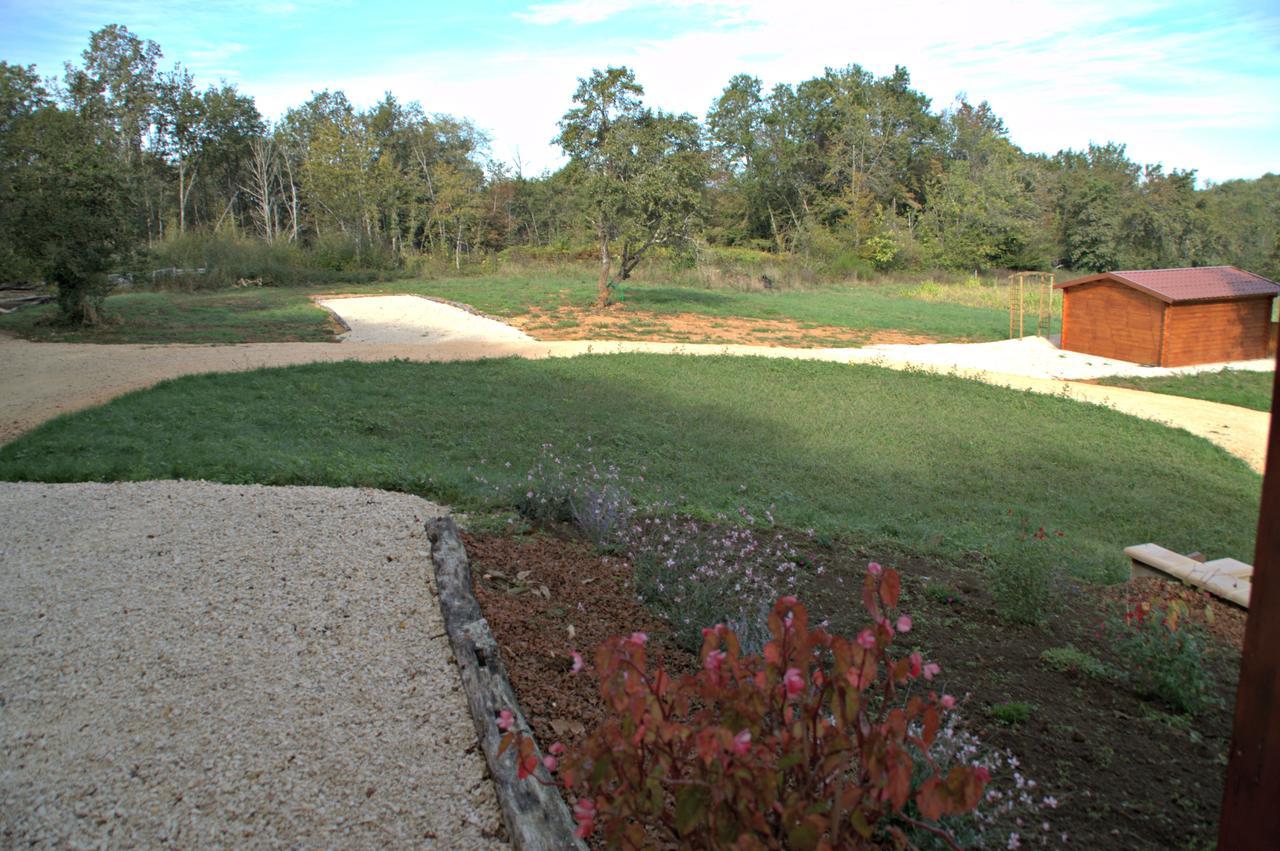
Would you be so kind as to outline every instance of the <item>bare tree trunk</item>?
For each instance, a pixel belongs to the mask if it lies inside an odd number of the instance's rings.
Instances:
[[[179,201],[179,230],[180,234],[185,233],[185,213],[187,192],[185,178],[185,161],[180,159],[178,163],[179,171],[179,185],[178,189]]]
[[[601,227],[598,228],[600,243],[600,253],[601,263],[598,281],[597,296],[597,308],[603,308],[609,306],[611,299],[611,293],[609,280],[610,266],[609,241],[606,230]]]
[[[457,220],[457,226],[455,248],[455,269],[460,271],[460,260],[462,245],[462,221],[460,217]]]
[[[265,240],[269,243],[273,242],[276,236],[275,213],[275,188],[278,182],[278,172],[276,166],[276,151],[269,140],[257,138],[251,144],[248,166],[248,185],[240,187],[249,197],[251,204],[251,212]]]

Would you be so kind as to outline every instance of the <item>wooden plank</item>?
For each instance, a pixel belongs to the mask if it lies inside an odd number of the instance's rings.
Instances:
[[[1206,562],[1206,566],[1215,570],[1225,575],[1240,578],[1250,579],[1253,574],[1253,566],[1230,558],[1224,558]]]
[[[1252,608],[1247,620],[1226,782],[1219,822],[1219,848],[1235,851],[1259,851],[1276,848],[1280,832],[1280,647],[1280,418],[1277,414],[1276,399],[1280,397],[1280,368],[1273,379],[1272,414],[1268,453],[1264,474],[1252,585]]]
[[[1168,340],[1164,363],[1167,367],[1263,358],[1267,356],[1267,336],[1270,317],[1269,306],[1265,300],[1248,299],[1169,305]]]
[[[1081,285],[1065,291],[1070,304],[1068,315],[1069,327],[1064,323],[1064,349],[1139,363],[1157,363],[1159,358],[1160,330],[1163,314],[1163,303],[1133,288],[1109,281]]]
[[[498,646],[476,600],[467,556],[452,517],[434,518],[426,523],[446,630],[457,661],[471,714],[499,801],[508,835],[514,847],[531,851],[553,851],[557,849],[586,849],[586,845],[574,835],[577,826],[557,788],[532,778],[518,780],[514,747],[499,757],[500,732],[495,722],[504,708],[514,715],[516,728],[532,739],[532,733],[509,682]]]
[[[1223,599],[1247,609],[1250,605],[1251,585],[1248,579],[1233,576],[1209,563],[1203,563],[1154,544],[1145,544],[1126,548],[1125,552],[1136,565],[1148,567],[1174,578],[1205,590]],[[1231,560],[1233,564],[1242,564]]]

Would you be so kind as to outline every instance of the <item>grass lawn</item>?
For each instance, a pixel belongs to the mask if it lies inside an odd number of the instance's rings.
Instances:
[[[1262,411],[1271,411],[1274,373],[1224,369],[1216,372],[1154,378],[1112,377],[1101,379],[1099,383],[1158,393],[1188,397],[1244,407]]]
[[[106,302],[107,313],[115,319],[103,329],[80,330],[48,323],[57,313],[51,305],[0,316],[0,328],[30,339],[65,341],[159,343],[176,342],[209,343],[322,340],[333,338],[326,313],[309,302],[319,292],[366,293],[413,293],[465,303],[486,314],[508,319],[535,311],[553,313],[560,308],[588,308],[595,298],[595,281],[582,272],[571,270],[563,274],[513,274],[433,280],[410,280],[309,289],[267,288],[206,292],[142,292],[114,294]],[[947,288],[921,290],[892,285],[830,286],[774,292],[743,292],[635,282],[622,287],[620,312],[665,315],[688,313],[714,317],[775,320],[871,331],[886,330],[950,340],[998,340],[1007,332],[1007,314],[1001,309],[946,300]],[[972,292],[956,293],[956,300],[972,299]]]
[[[107,323],[91,329],[56,323],[57,309],[53,303],[0,316],[0,329],[28,339],[55,342],[112,343],[186,343],[217,344],[255,342],[331,342],[335,340],[327,312],[311,303],[306,291],[269,288],[256,288],[195,293],[138,291],[111,295],[106,302]]]
[[[682,510],[707,515],[744,506],[758,512],[772,503],[779,525],[955,556],[980,553],[1014,562],[1052,557],[1083,576],[1115,577],[1124,569],[1123,546],[1152,540],[1176,550],[1251,559],[1261,479],[1236,458],[1189,434],[1090,405],[937,375],[904,373],[872,367],[741,358],[611,355],[564,360],[312,365],[244,373],[185,377],[49,423],[0,449],[0,479],[52,481],[199,478],[228,482],[370,486],[417,493],[466,509],[496,507],[503,498],[489,482],[517,484],[546,442],[567,451],[590,439],[596,456],[646,478],[637,496],[682,499]]]

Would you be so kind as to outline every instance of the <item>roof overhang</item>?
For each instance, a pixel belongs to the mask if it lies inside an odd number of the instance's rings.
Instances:
[[[1086,276],[1055,284],[1053,288],[1065,290],[1072,287],[1093,283],[1108,282],[1117,283],[1139,291],[1167,304],[1206,303],[1220,301],[1233,301],[1264,298],[1269,299],[1277,297],[1275,293],[1260,293],[1237,295],[1225,295],[1196,298],[1184,298],[1176,299],[1145,286],[1136,281],[1112,272],[1106,272]]]

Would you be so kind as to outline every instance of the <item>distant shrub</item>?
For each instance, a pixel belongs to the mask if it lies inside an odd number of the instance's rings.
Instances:
[[[230,232],[195,231],[167,238],[150,248],[149,265],[133,272],[134,285],[189,290],[227,288],[243,281],[261,282],[264,286],[297,286],[320,283],[361,282],[378,279],[398,270],[401,264],[398,258],[383,248],[366,248],[361,251],[349,240],[337,236],[320,240],[312,247],[305,247],[281,239],[272,243]]]

